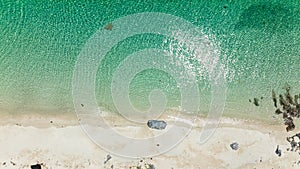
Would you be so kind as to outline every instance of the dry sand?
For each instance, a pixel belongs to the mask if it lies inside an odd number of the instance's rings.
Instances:
[[[228,168],[232,169],[239,168],[264,168],[300,168],[298,164],[300,155],[295,152],[286,151],[290,144],[284,139],[294,133],[286,133],[283,125],[279,123],[280,119],[274,119],[274,124],[265,122],[236,119],[223,118],[218,128],[212,137],[204,144],[200,144],[199,141],[203,119],[197,119],[194,123],[194,127],[191,132],[182,142],[169,152],[158,156],[134,159],[119,157],[103,150],[90,140],[80,126],[75,116],[42,116],[36,115],[12,116],[1,116],[0,125],[0,168],[6,168],[10,169],[19,168],[30,168],[30,165],[38,163],[43,164],[43,168],[52,169],[67,169],[65,168],[79,169],[83,168],[98,169],[112,168],[119,169],[136,168],[135,166],[147,164],[153,164],[156,169],[185,169]],[[123,133],[127,133],[132,135],[132,126],[119,126],[115,125],[115,127],[121,129]],[[230,146],[232,142],[236,142],[240,145],[238,150],[232,150]],[[275,149],[278,144],[283,153],[281,157],[275,154]],[[141,137],[148,134],[144,129],[140,128],[141,132],[135,132]],[[112,158],[104,165],[107,155],[111,155]],[[114,123],[119,119],[114,117]]]

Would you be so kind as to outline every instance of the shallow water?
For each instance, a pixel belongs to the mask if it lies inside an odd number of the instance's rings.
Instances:
[[[166,37],[158,34],[142,34],[127,38],[120,42],[109,51],[101,62],[96,77],[96,96],[98,105],[112,111],[116,111],[111,94],[111,83],[115,72],[128,55],[146,48],[163,49],[174,55],[170,64],[182,63],[189,73],[195,75],[200,93],[200,112],[208,112],[211,99],[211,87],[209,77],[201,56],[199,61],[193,57],[200,49],[200,54],[216,57],[223,66],[221,70],[226,80],[227,91],[226,95],[225,114],[242,117],[272,116],[274,110],[271,98],[271,92],[273,88],[277,93],[284,92],[283,87],[288,83],[292,88],[292,93],[300,92],[300,3],[296,1],[244,1],[240,2],[226,1],[208,1],[184,3],[178,1],[168,2],[156,1],[152,3],[140,1],[136,3],[124,1],[87,2],[25,1],[10,1],[0,0],[0,113],[25,113],[29,112],[48,113],[61,113],[74,112],[72,97],[72,80],[77,58],[88,39],[97,31],[117,19],[132,14],[146,12],[159,12],[173,15],[182,18],[198,27],[208,39],[209,43],[202,39],[196,43],[192,42],[185,46],[180,45],[180,41],[186,42],[193,38],[188,36],[184,33],[176,32],[175,38]],[[138,73],[130,83],[129,90],[129,97],[134,107],[145,111],[150,105],[148,98],[153,89],[160,89],[164,92],[167,99],[167,107],[180,107],[180,91],[173,77],[165,72],[155,69],[148,69]],[[256,107],[247,100],[261,97],[260,106]],[[202,34],[198,37],[203,38]]]

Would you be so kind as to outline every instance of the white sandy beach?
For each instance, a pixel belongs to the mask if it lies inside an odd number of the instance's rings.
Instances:
[[[286,133],[284,125],[279,123],[281,119],[274,119],[274,124],[251,121],[223,118],[219,127],[211,138],[204,144],[199,144],[199,140],[201,128],[201,120],[196,120],[196,124],[190,134],[185,138],[183,142],[167,153],[151,158],[144,158],[134,159],[119,157],[103,150],[89,139],[78,123],[76,117],[50,116],[25,115],[23,116],[2,116],[0,122],[0,168],[6,168],[10,169],[19,168],[31,168],[29,166],[37,163],[42,164],[43,168],[50,169],[63,169],[67,168],[78,169],[103,169],[107,168],[124,169],[134,169],[139,165],[144,166],[144,164],[153,164],[156,169],[185,169],[228,168],[232,169],[239,168],[263,168],[300,168],[298,164],[300,155],[296,152],[292,152],[285,150],[290,146],[285,137],[292,135],[294,133]],[[122,126],[122,133],[132,134],[132,126]],[[232,142],[236,142],[240,145],[238,150],[232,150],[230,146]],[[275,154],[275,149],[278,144],[283,153],[281,157]],[[107,155],[111,155],[112,158],[104,165]],[[137,132],[141,138],[147,132]]]

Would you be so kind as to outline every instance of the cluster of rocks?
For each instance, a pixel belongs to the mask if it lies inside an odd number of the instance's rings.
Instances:
[[[285,89],[285,93],[283,94],[279,94],[278,98],[274,90],[272,90],[272,98],[274,105],[275,109],[276,107],[275,114],[279,115],[282,114],[282,117],[286,126],[286,130],[287,132],[291,131],[295,129],[294,119],[296,118],[300,118],[300,93],[293,96],[290,92],[291,87],[289,86],[288,86],[283,89]],[[286,138],[288,139],[287,140],[290,144],[290,148],[287,149],[287,151],[299,151],[300,153],[300,133],[294,135]],[[277,145],[277,148],[275,152],[278,156],[281,156],[281,151]],[[282,107],[280,109],[279,105],[280,106]]]
[[[290,151],[299,151],[300,153],[300,133],[298,133],[290,137],[287,137],[287,140],[290,144],[291,148],[287,149]]]
[[[263,99],[263,97],[260,97],[260,99],[259,98],[255,98],[253,99],[253,104],[256,106],[260,106],[260,102],[259,104],[260,100],[264,100]],[[250,99],[249,98],[249,102],[252,103],[252,100]]]
[[[130,166],[129,169],[155,169],[155,166],[151,163],[148,162],[144,159],[140,159],[142,160],[139,160],[138,164],[133,166]],[[149,159],[152,160],[152,158]]]
[[[281,94],[280,93],[278,99],[273,89],[272,94],[272,99],[274,103],[274,107],[276,107],[275,113],[278,115],[281,114],[284,120],[286,127],[287,125],[286,130],[287,132],[291,131],[295,129],[294,118],[299,118],[300,116],[300,94],[293,95],[295,96],[293,97],[290,93],[290,86],[286,87],[285,86],[286,93],[283,95]],[[279,102],[279,103],[282,108],[280,109],[278,106],[278,100]]]

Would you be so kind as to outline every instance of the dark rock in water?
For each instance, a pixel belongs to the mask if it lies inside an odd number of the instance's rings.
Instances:
[[[157,120],[148,120],[147,125],[149,128],[161,130],[166,128],[167,124],[165,121]]]
[[[254,104],[255,106],[259,106],[259,102],[258,104],[259,100],[258,98],[254,98]]]
[[[287,118],[288,116],[289,115],[285,112],[283,112],[283,119]]]
[[[278,114],[282,114],[283,113],[280,109],[276,109],[275,113]]]
[[[275,152],[280,158],[281,154],[281,150],[279,149],[279,145],[277,145],[277,147],[275,151]]]
[[[41,165],[39,164],[34,164],[36,165],[31,165],[31,169],[42,169]]]
[[[239,146],[239,144],[235,142],[231,144],[230,143],[230,147],[234,150],[238,150]]]
[[[277,107],[277,101],[276,94],[274,90],[272,90],[272,99],[274,103],[274,107],[278,108]]]
[[[110,31],[112,31],[113,26],[112,23],[109,23],[103,28]]]
[[[291,87],[287,84],[284,88],[286,91],[285,95],[286,99],[286,102],[293,105],[294,104],[293,99],[290,93]]]
[[[299,104],[298,101],[299,97],[300,96],[296,95],[294,97],[295,104],[298,105]]]
[[[281,94],[279,96],[280,105],[284,106],[289,105],[287,103]]]

